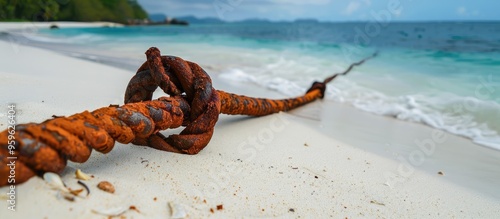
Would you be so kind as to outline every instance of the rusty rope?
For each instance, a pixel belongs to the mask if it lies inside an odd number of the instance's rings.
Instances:
[[[207,73],[197,64],[172,56],[161,56],[159,50],[153,47],[146,52],[147,60],[139,69],[129,82],[125,95],[125,105],[104,107],[91,112],[86,111],[67,117],[57,117],[38,124],[34,123],[18,125],[14,136],[16,149],[13,154],[9,154],[9,134],[6,130],[0,133],[0,186],[14,183],[18,184],[26,181],[35,175],[40,175],[46,172],[61,172],[65,167],[68,160],[81,163],[87,161],[93,149],[106,154],[114,147],[115,141],[125,144],[130,143],[152,147],[161,150],[179,153],[196,154],[206,146],[211,139],[219,113],[261,116],[293,109],[323,97],[327,83],[334,79],[337,74],[322,82],[315,82],[309,90],[302,96],[295,98],[275,100],[248,97],[215,90]],[[11,161],[8,157],[17,157],[15,182],[8,182],[10,168],[7,164]],[[186,127],[181,133],[165,137],[158,131],[182,126]],[[159,87],[170,96],[151,101],[152,94]],[[353,66],[362,64],[368,58],[350,66],[343,74],[347,74]]]
[[[330,82],[336,78],[337,76],[341,75],[345,75],[351,71],[355,66],[358,66],[362,64],[368,60],[373,58],[377,56],[378,56],[378,51],[377,51],[370,56],[363,59],[355,63],[352,63],[345,71],[341,73],[337,73],[327,78],[322,82],[325,83],[325,84]]]
[[[137,138],[146,137],[159,130],[181,127],[185,115],[189,112],[189,106],[183,98],[168,97],[152,101],[128,104],[119,107],[113,106],[101,108],[91,112],[86,111],[67,117],[60,117],[48,120],[39,124],[31,123],[17,126],[15,136],[17,149],[14,154],[8,154],[6,148],[8,133],[4,131],[0,133],[0,143],[2,147],[0,151],[0,163],[5,164],[0,167],[0,185],[6,185],[9,168],[6,164],[9,162],[8,157],[17,157],[16,170],[16,183],[24,182],[36,174],[47,172],[60,172],[66,167],[66,160],[82,163],[90,157],[92,149],[104,153],[111,151],[114,146],[115,141],[126,144]]]

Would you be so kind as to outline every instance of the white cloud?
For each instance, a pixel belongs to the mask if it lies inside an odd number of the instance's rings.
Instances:
[[[404,10],[400,9],[399,10],[395,10],[394,13],[394,14],[396,17],[400,17],[402,15],[402,11]]]
[[[467,13],[467,9],[463,6],[461,6],[457,8],[457,13],[460,15],[466,15]]]
[[[372,4],[372,0],[351,0],[347,6],[342,12],[342,14],[346,15],[350,15],[364,7],[370,7]]]
[[[311,0],[307,1],[303,0],[271,0],[271,2],[279,4],[285,4],[302,5],[325,5],[330,3],[332,1],[330,0]]]
[[[463,6],[461,6],[457,8],[456,12],[459,16],[470,17],[478,16],[480,14],[478,10],[472,10],[472,11]]]
[[[356,11],[361,7],[361,4],[358,2],[350,2],[346,8],[344,9],[343,14],[350,15]]]

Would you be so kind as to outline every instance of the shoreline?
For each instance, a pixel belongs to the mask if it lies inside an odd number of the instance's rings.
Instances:
[[[60,28],[69,28],[76,27],[80,28],[89,27],[122,27],[126,25],[110,22],[84,22],[62,21],[56,21],[38,22],[34,22],[24,21],[22,22],[0,22],[0,31],[7,31],[24,30],[28,30],[34,28],[50,28],[53,24]]]
[[[389,183],[384,174],[397,174],[401,163],[396,157],[412,154],[413,139],[432,139],[433,128],[366,113],[344,105],[326,101],[319,101],[296,111],[257,118],[221,115],[212,141],[200,154],[193,156],[163,153],[153,149],[129,145],[116,144],[115,149],[107,155],[94,153],[88,162],[83,164],[70,163],[61,176],[71,188],[76,188],[73,172],[77,167],[97,178],[88,182],[93,193],[88,199],[73,203],[56,199],[55,194],[39,177],[18,186],[19,210],[14,217],[96,217],[89,209],[134,204],[143,213],[127,212],[126,217],[164,217],[169,214],[167,204],[172,201],[184,205],[191,217],[292,217],[305,216],[370,217],[493,217],[500,214],[500,196],[489,197],[486,193],[494,193],[500,178],[498,171],[491,173],[498,165],[498,154],[480,149],[472,150],[464,139],[449,135],[432,156],[428,156],[422,167],[415,168],[401,183],[398,177],[395,184]],[[79,59],[64,56],[59,53],[38,48],[16,45],[21,48],[18,53],[8,54],[2,53],[1,86],[2,108],[11,101],[17,102],[21,109],[19,122],[40,122],[54,115],[67,115],[112,104],[121,104],[124,90],[133,72]],[[259,97],[280,98],[284,95],[247,84],[228,83],[213,75],[214,87],[231,92]],[[493,177],[487,185],[461,185],[461,165],[472,165],[479,175]],[[108,180],[118,188],[114,196],[98,191],[94,186],[101,180]],[[269,130],[273,139],[256,144],[251,141]],[[1,51],[10,51],[13,45],[0,40]],[[213,213],[208,210],[219,204],[224,204],[224,210]],[[459,156],[450,153],[457,145],[462,146]],[[477,166],[486,153],[490,155],[481,165]],[[439,166],[442,161],[451,162],[448,167]],[[0,208],[1,215],[8,215],[6,208]],[[5,129],[3,113],[0,128]],[[272,130],[270,124],[277,124],[278,129]],[[31,65],[22,65],[21,61],[29,61]],[[444,171],[444,176],[437,175],[436,171]],[[389,142],[391,147],[379,148]],[[463,162],[463,157],[473,158]],[[27,207],[37,210],[28,212]]]
[[[225,74],[228,79],[243,80],[257,84],[265,89],[277,90],[286,95],[298,95],[309,86],[309,82],[323,76],[317,72],[325,72],[334,69],[340,71],[341,66],[348,65],[343,60],[341,51],[329,51],[332,56],[329,60],[335,60],[335,64],[327,69],[318,66],[323,66],[326,60],[308,53],[302,59],[298,59],[291,44],[292,51],[287,55],[264,46],[261,51],[244,47],[220,45],[214,46],[185,41],[176,41],[174,36],[163,39],[155,37],[138,38],[132,33],[134,37],[115,38],[128,44],[124,47],[116,43],[107,33],[122,32],[131,32],[126,28],[102,28],[88,32],[84,29],[76,30],[80,35],[70,34],[65,38],[55,31],[44,30],[39,33],[11,32],[0,37],[7,41],[58,51],[68,55],[114,66],[128,70],[135,69],[140,65],[143,51],[153,45],[159,47],[168,54],[173,54],[203,64],[213,74]],[[494,148],[500,151],[500,142],[498,126],[494,122],[500,114],[495,113],[500,106],[493,100],[488,100],[486,96],[493,97],[493,93],[488,93],[484,98],[477,95],[477,89],[484,89],[488,87],[472,88],[476,85],[480,85],[482,80],[487,80],[487,76],[479,76],[474,80],[457,79],[464,81],[473,81],[462,86],[450,87],[449,81],[439,77],[433,77],[421,79],[412,75],[423,73],[413,69],[413,61],[407,60],[407,67],[388,63],[388,57],[396,56],[389,49],[384,55],[369,63],[370,67],[361,67],[347,78],[338,80],[335,87],[329,87],[327,98],[340,102],[346,102],[361,110],[384,116],[392,116],[402,120],[420,123],[471,139],[477,144]],[[303,81],[297,81],[299,68],[308,72]],[[469,69],[469,71],[494,72],[494,67],[489,70],[479,69]],[[459,93],[447,92],[458,87],[464,88],[463,91],[453,90]],[[280,80],[289,84],[273,87]],[[307,65],[301,65],[299,60],[307,60]],[[435,92],[432,87],[441,87],[442,89]],[[407,73],[397,76],[397,72]],[[382,86],[386,83],[392,86]],[[289,75],[283,74],[292,71]],[[415,80],[419,83],[410,83]],[[92,46],[85,45],[90,42]],[[475,103],[469,107],[470,102]],[[455,66],[452,62],[449,66]]]
[[[317,131],[361,150],[398,162],[398,166],[394,168],[394,172],[398,172],[396,168],[403,167],[422,171],[430,175],[439,176],[437,172],[442,172],[446,175],[442,178],[466,188],[475,190],[484,195],[500,200],[500,190],[495,189],[500,182],[500,172],[496,170],[500,163],[500,151],[489,147],[477,144],[468,138],[430,127],[424,124],[400,120],[386,116],[382,116],[363,111],[352,106],[328,100],[323,100],[295,110],[289,113],[305,125]],[[219,80],[226,91],[252,96],[256,95],[254,85],[239,83],[230,85],[217,78],[215,83]],[[271,98],[287,98],[282,94],[264,89],[259,87],[258,97],[264,96]]]

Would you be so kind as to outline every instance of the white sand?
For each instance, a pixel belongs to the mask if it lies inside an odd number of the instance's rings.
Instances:
[[[124,25],[116,23],[108,22],[80,22],[58,21],[54,21],[52,22],[0,22],[0,31],[15,30],[27,30],[35,28],[49,28],[54,25],[58,26],[59,28],[72,27],[120,27]]]
[[[88,162],[83,164],[70,164],[62,174],[63,179],[71,188],[79,188],[73,173],[76,167],[96,177],[86,183],[91,187],[91,195],[86,199],[81,199],[71,202],[56,197],[56,192],[50,189],[42,179],[36,177],[17,187],[17,212],[8,211],[5,200],[0,208],[1,218],[94,218],[99,217],[90,210],[135,205],[141,212],[129,211],[124,214],[127,218],[169,218],[168,201],[183,205],[190,218],[210,217],[217,218],[321,218],[331,216],[335,218],[458,218],[470,217],[481,218],[494,218],[500,215],[500,199],[485,195],[483,190],[464,186],[455,180],[450,180],[446,171],[444,176],[429,173],[417,168],[410,172],[398,160],[379,155],[395,149],[369,147],[369,142],[384,141],[398,145],[406,135],[413,142],[412,135],[398,133],[398,129],[424,136],[431,136],[428,128],[420,129],[412,124],[397,122],[387,118],[356,112],[352,109],[319,102],[304,108],[301,112],[285,113],[259,118],[250,118],[242,116],[221,116],[212,141],[200,154],[192,156],[169,153],[139,146],[116,144],[115,149],[107,155],[94,153]],[[7,109],[7,104],[16,103],[19,122],[40,122],[54,115],[67,115],[108,105],[121,103],[126,84],[133,73],[99,64],[67,57],[49,51],[0,42],[0,109]],[[264,93],[255,88],[237,88],[214,79],[216,88],[263,97]],[[312,115],[306,110],[319,110],[319,114],[325,114],[326,109],[341,113],[337,121],[323,119],[328,117],[321,115],[321,121],[302,118],[296,115]],[[108,180],[116,186],[116,194],[109,194],[98,190],[95,186],[100,180]],[[332,132],[343,130],[343,142],[358,142],[352,145],[339,141]],[[5,129],[7,120],[4,113],[0,111],[0,128]],[[405,177],[389,180],[385,175],[398,174]],[[455,144],[457,140],[453,139],[442,144]],[[223,210],[215,210],[218,204],[225,206]],[[366,129],[358,127],[378,127],[378,130]],[[0,187],[2,195],[8,190]],[[343,127],[329,127],[339,123]],[[276,94],[267,94],[273,97],[280,96]],[[363,124],[367,119],[371,124]]]

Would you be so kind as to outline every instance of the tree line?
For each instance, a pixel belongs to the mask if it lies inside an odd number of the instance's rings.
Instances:
[[[3,21],[106,21],[122,23],[126,23],[131,20],[144,19],[148,18],[148,14],[143,9],[136,0],[0,0],[0,20]]]

